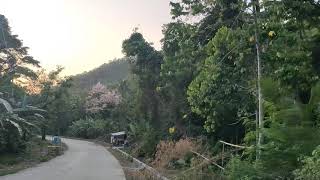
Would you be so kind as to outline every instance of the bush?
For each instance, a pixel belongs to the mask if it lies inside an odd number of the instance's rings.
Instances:
[[[142,121],[142,122],[128,125],[130,129],[129,134],[130,139],[131,137],[132,142],[136,142],[133,154],[139,157],[152,157],[154,154],[159,138],[158,134],[151,126],[148,122],[146,122]]]
[[[320,179],[320,146],[319,146],[312,152],[312,156],[303,158],[302,162],[305,164],[301,167],[301,168],[294,171],[295,179],[302,180],[313,180]]]
[[[8,152],[13,153],[23,152],[25,149],[26,148],[25,143],[21,138],[21,137],[18,130],[17,131],[16,127],[13,127],[13,125],[8,123],[3,125],[7,128],[3,129],[0,129],[0,153]]]
[[[78,121],[73,122],[72,126],[70,128],[70,134],[73,136],[83,138],[91,139],[96,138],[105,134],[106,132],[106,130],[105,130],[108,125],[109,124],[105,121],[107,120],[98,119],[96,120],[89,118],[91,119],[82,119]]]
[[[162,168],[166,168],[169,164],[169,163],[173,161],[177,161],[178,164],[183,164],[189,161],[190,161],[190,151],[196,151],[197,147],[196,143],[192,141],[189,139],[181,139],[177,142],[169,141],[160,141],[160,142],[157,146],[156,154],[155,155],[155,159],[152,163],[157,167]],[[180,162],[185,162],[183,163],[178,163]]]
[[[266,177],[262,177],[264,176],[262,172],[263,172],[259,163],[252,163],[248,161],[244,160],[241,160],[240,157],[236,156],[231,159],[227,165],[225,170],[225,174],[227,178],[227,179],[234,180],[248,180],[265,179],[269,179]]]
[[[141,140],[139,152],[138,156],[143,157],[149,157],[153,156],[156,148],[156,146],[158,142],[158,136],[156,132],[152,129],[149,129],[149,130],[143,133],[140,140]]]

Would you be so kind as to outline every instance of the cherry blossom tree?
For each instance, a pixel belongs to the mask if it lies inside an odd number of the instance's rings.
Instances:
[[[100,112],[109,108],[112,108],[116,106],[120,103],[121,99],[121,95],[115,90],[108,89],[108,88],[99,82],[94,86],[93,86],[91,90],[90,90],[86,99],[85,107],[87,112],[92,113],[96,113]]]

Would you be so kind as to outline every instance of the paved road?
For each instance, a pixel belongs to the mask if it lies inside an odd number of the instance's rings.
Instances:
[[[78,140],[64,139],[62,141],[68,145],[68,149],[65,154],[54,159],[48,162],[42,163],[36,167],[24,170],[12,175],[4,176],[0,177],[0,180],[126,180],[122,169],[118,161],[103,147],[90,142]]]

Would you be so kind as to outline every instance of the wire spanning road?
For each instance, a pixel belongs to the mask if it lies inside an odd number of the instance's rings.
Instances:
[[[44,163],[32,168],[21,171],[15,174],[0,177],[0,180],[125,180],[125,176],[123,171],[118,161],[103,147],[90,142],[78,140],[64,139],[61,140],[68,145],[68,149],[63,155],[56,158],[48,162]]]

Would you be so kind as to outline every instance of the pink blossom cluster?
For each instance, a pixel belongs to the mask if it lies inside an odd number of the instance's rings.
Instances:
[[[116,106],[120,103],[121,99],[121,97],[119,93],[115,90],[111,90],[106,87],[99,82],[94,86],[93,86],[91,90],[90,90],[86,99],[85,107],[87,112],[92,113],[97,113],[108,108],[112,108]]]

